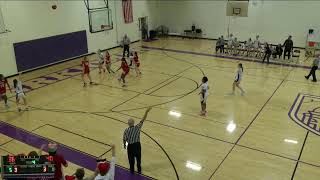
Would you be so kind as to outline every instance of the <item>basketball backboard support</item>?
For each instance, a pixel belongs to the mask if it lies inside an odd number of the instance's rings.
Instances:
[[[95,33],[105,31],[112,29],[113,29],[112,12],[108,4],[108,0],[84,0],[84,2],[88,12],[89,22],[89,29],[91,33]]]

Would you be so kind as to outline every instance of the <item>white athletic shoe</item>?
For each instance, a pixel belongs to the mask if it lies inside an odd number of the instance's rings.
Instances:
[[[10,107],[8,103],[6,103],[5,106],[6,109],[9,109]]]

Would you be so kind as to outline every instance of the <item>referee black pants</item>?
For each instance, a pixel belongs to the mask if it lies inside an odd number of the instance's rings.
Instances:
[[[308,79],[310,79],[308,78],[312,75],[314,83],[315,82],[317,81],[316,75],[316,71],[318,68],[318,66],[313,66],[310,71],[309,75],[305,77]]]
[[[140,142],[136,142],[138,143],[129,144],[127,148],[128,160],[129,160],[130,168],[130,172],[133,173],[134,173],[134,169],[135,159],[136,157],[137,163],[138,172],[141,173],[141,146]]]
[[[284,58],[284,60],[287,55],[289,60],[291,56],[291,49],[285,49],[284,52],[284,56],[283,54]]]
[[[127,50],[127,57],[129,57],[129,45],[124,45],[123,50],[123,57],[125,57],[125,53]]]

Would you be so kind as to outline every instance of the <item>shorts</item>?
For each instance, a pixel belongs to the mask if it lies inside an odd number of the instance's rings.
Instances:
[[[16,100],[18,100],[22,98],[25,98],[26,97],[24,93],[23,92],[21,93],[16,93]]]
[[[129,71],[124,71],[121,73],[125,76],[128,75]]]
[[[140,63],[136,63],[134,64],[136,67],[140,67]]]
[[[90,70],[89,69],[85,69],[83,72],[83,74],[89,74],[90,72]]]
[[[201,95],[200,96],[200,102],[202,103],[206,103],[208,95],[209,94],[205,94],[204,97]]]
[[[6,97],[6,95],[5,91],[4,93],[0,93],[0,101],[5,95]]]

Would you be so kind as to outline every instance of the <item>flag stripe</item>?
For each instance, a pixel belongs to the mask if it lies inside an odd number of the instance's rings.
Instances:
[[[132,0],[122,0],[122,6],[123,12],[124,22],[127,23],[132,23],[133,21],[133,15],[132,4]]]

